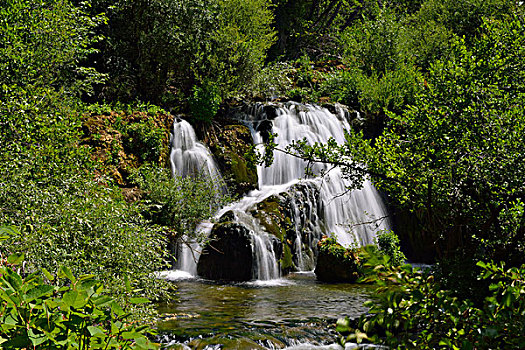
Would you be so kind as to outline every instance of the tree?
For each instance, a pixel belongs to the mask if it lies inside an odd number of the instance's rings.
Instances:
[[[255,73],[262,68],[266,55],[266,51],[274,41],[274,33],[272,27],[273,16],[267,0],[251,0],[247,1],[233,0],[168,0],[140,1],[122,0],[115,3],[102,0],[93,2],[95,11],[105,8],[110,4],[109,21],[107,26],[101,29],[107,37],[107,43],[102,47],[104,64],[103,68],[111,75],[111,82],[103,92],[105,98],[127,100],[139,99],[172,107],[186,103],[195,86],[202,87],[212,83],[216,85],[222,98],[234,96],[244,85],[249,83]]]
[[[57,90],[61,90],[69,95],[78,96],[83,93],[92,93],[92,84],[102,82],[104,76],[82,63],[91,54],[95,52],[93,44],[102,38],[93,35],[92,29],[104,20],[102,16],[87,16],[85,8],[73,6],[70,2],[65,0],[55,1],[4,0],[0,4],[0,82],[9,88],[20,87],[26,89],[38,87],[52,87]],[[6,87],[0,93],[0,97],[5,97]]]
[[[469,46],[465,39],[457,39],[452,46],[450,57],[431,66],[425,87],[417,97],[414,104],[400,114],[388,113],[390,121],[382,136],[374,140],[364,140],[360,134],[353,132],[347,136],[347,144],[339,146],[334,143],[307,147],[303,144],[296,145],[300,155],[309,159],[342,165],[347,176],[356,184],[368,175],[379,188],[386,191],[396,206],[410,211],[420,221],[422,229],[421,235],[430,237],[440,243],[437,247],[443,256],[461,246],[497,259],[517,262],[523,259],[524,249],[522,243],[525,236],[525,155],[522,144],[525,133],[525,23],[522,16],[512,15],[506,19],[486,21],[480,34]]]

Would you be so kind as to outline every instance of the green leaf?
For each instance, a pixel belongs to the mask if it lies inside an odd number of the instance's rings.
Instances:
[[[105,332],[100,328],[95,326],[88,326],[87,328],[91,335],[92,336],[105,336]]]
[[[16,227],[12,226],[0,226],[0,241],[6,240],[18,234],[19,234],[19,232]]]
[[[43,268],[42,267],[42,271],[44,275],[47,279],[47,280],[52,281],[55,279],[55,276],[50,273],[47,269]]]
[[[86,292],[69,291],[63,295],[62,300],[68,307],[76,308],[76,309],[84,307],[87,303],[88,296]]]
[[[65,266],[61,266],[59,270],[59,274],[57,275],[61,278],[67,277],[72,283],[76,283],[76,279],[69,268]]]
[[[111,304],[111,310],[119,317],[123,316],[125,313],[121,306],[117,303],[114,300]]]
[[[36,287],[29,290],[23,297],[26,302],[29,302],[42,297],[46,295],[52,294],[53,290],[54,292],[54,288],[53,286],[45,285],[41,285]]]
[[[133,297],[135,298],[130,298],[130,303],[133,304],[139,304],[150,303],[150,300],[148,298],[140,297]]]
[[[342,334],[343,335],[345,335],[349,333],[353,330],[350,326],[350,322],[348,318],[341,318],[337,320],[336,327],[336,331]]]
[[[25,255],[22,253],[19,254],[15,253],[9,256],[7,260],[9,264],[16,265],[17,265],[23,262],[25,258]]]
[[[34,346],[37,346],[43,343],[48,340],[47,336],[44,334],[35,334],[32,329],[28,329],[28,335],[31,342]]]
[[[93,298],[92,299],[93,304],[97,306],[98,307],[102,307],[107,305],[114,301],[111,297],[103,295],[104,296],[101,296]]]

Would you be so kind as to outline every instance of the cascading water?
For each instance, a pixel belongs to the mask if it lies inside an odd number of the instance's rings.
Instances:
[[[315,266],[315,246],[323,234],[334,234],[338,241],[345,246],[371,244],[377,230],[388,229],[387,214],[379,194],[371,184],[366,182],[360,190],[346,191],[348,183],[343,180],[340,169],[334,168],[321,178],[307,179],[307,162],[276,150],[271,167],[258,167],[259,189],[251,192],[241,200],[220,210],[216,216],[219,222],[223,216],[227,216],[240,225],[250,243],[253,256],[251,279],[275,279],[280,277],[280,262],[284,254],[282,242],[270,232],[268,223],[264,224],[265,219],[258,214],[260,206],[269,201],[287,202],[287,220],[292,227],[295,232],[289,243],[293,261],[293,268],[297,270],[312,270]],[[276,106],[255,105],[249,113],[244,113],[238,118],[251,128],[255,144],[262,144],[270,131],[276,135],[275,140],[278,148],[283,149],[294,141],[305,139],[311,143],[326,143],[331,136],[340,144],[345,141],[345,132],[350,126],[342,113],[331,113],[326,109],[314,106],[290,103]],[[195,134],[188,123],[180,122],[174,128],[172,140],[172,171],[178,174],[193,171],[195,164],[204,164],[204,160],[196,160],[198,155],[206,155],[206,164],[215,164],[205,147],[196,141]],[[308,169],[317,175],[328,168],[320,164],[314,164]],[[206,223],[204,231],[211,233],[214,225]],[[189,269],[184,257],[180,266]],[[210,176],[218,176],[216,170],[210,170]],[[222,275],[215,277],[204,274],[209,278],[223,279]],[[191,263],[191,273],[195,266]],[[199,275],[202,268],[199,262]],[[272,114],[267,113],[270,106]]]
[[[218,186],[223,186],[222,178],[210,152],[202,143],[198,142],[194,129],[186,120],[177,119],[174,123],[170,141],[171,147],[170,161],[173,175],[185,177],[188,176],[194,176],[199,174],[203,174],[214,180]]]
[[[213,158],[207,147],[198,141],[194,129],[187,121],[180,119],[175,119],[173,127],[173,132],[170,139],[171,149],[170,159],[172,172],[173,176],[205,176],[209,178],[216,188],[217,193],[226,192],[226,187],[221,175]],[[186,236],[177,243],[176,255],[177,257],[176,268],[189,274],[195,276],[197,272],[197,263],[200,252],[200,248],[198,243],[191,241],[186,241]],[[198,231],[205,231],[209,229],[205,224],[198,226]]]
[[[326,227],[324,234],[333,233],[341,245],[348,246],[352,244],[364,245],[373,243],[375,231],[388,229],[387,212],[377,191],[368,181],[364,183],[362,189],[349,192],[346,190],[348,183],[343,179],[340,168],[333,168],[322,178],[316,180],[320,189],[320,200],[324,205],[323,216]],[[318,143],[326,144],[331,137],[339,144],[343,144],[345,140],[345,130],[349,130],[350,126],[342,113],[333,114],[326,109],[316,106],[290,103],[275,110],[276,116],[272,123],[272,133],[276,136],[274,141],[279,149],[284,149],[294,141],[305,139],[310,144]],[[274,152],[274,160],[271,167],[258,167],[260,190],[269,186],[282,185],[307,176],[305,170],[308,165],[304,160],[282,152]],[[250,122],[260,124],[267,119],[267,113],[260,109],[250,118]],[[320,164],[315,164],[309,168],[312,173],[318,174],[323,170],[328,170],[327,166]],[[263,135],[260,131],[254,135],[255,144],[263,143]]]

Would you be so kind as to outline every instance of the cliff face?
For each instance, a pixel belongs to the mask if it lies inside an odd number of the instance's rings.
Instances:
[[[231,193],[241,196],[256,188],[258,183],[257,172],[255,165],[250,163],[246,156],[253,144],[252,136],[248,127],[232,119],[219,118],[206,128],[197,128],[197,132],[200,140],[207,145],[216,160],[223,177]]]
[[[106,114],[92,115],[84,117],[82,129],[83,133],[83,143],[93,148],[93,159],[98,165],[99,169],[114,179],[118,185],[125,187],[129,185],[128,178],[132,171],[145,162],[150,162],[162,166],[168,165],[169,155],[169,137],[174,118],[171,114],[157,113],[112,111]]]

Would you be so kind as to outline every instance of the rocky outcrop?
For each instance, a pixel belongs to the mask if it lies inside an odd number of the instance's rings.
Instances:
[[[256,255],[254,236],[269,236],[269,241],[278,266],[283,275],[296,270],[310,270],[314,268],[317,254],[317,243],[320,239],[322,234],[323,221],[321,217],[322,208],[318,200],[319,190],[314,182],[304,182],[293,185],[285,192],[274,194],[257,203],[252,204],[246,211],[226,212],[213,227],[210,237],[210,241],[204,249],[198,264],[198,274],[203,277],[216,280],[245,281],[253,279],[258,268],[257,264],[260,259]]]
[[[321,204],[318,200],[319,190],[314,183],[304,182],[292,186],[288,191],[273,195],[258,203],[251,213],[258,220],[265,231],[277,237],[281,243],[279,259],[281,270],[283,274],[301,269],[308,270],[313,269],[317,251],[317,244],[322,234]]]
[[[319,243],[319,250],[315,273],[318,280],[325,282],[341,282],[354,283],[360,276],[360,258],[357,251],[343,247],[334,240],[325,236]]]
[[[252,279],[253,260],[252,249],[252,243],[249,231],[250,230],[240,223],[233,222],[233,213],[230,212],[223,216],[222,220],[214,226],[209,238],[209,243],[204,247],[197,266],[198,275],[207,279],[215,280],[236,281],[247,281]]]
[[[231,192],[239,195],[243,195],[256,188],[258,182],[256,166],[250,162],[246,156],[249,152],[253,143],[252,135],[248,127],[236,121],[228,119],[219,119],[214,122],[213,126],[199,132],[199,139],[206,144],[216,161],[226,184]]]
[[[113,111],[109,113],[86,116],[83,121],[83,144],[90,146],[93,150],[93,160],[99,163],[105,175],[109,175],[122,187],[128,186],[128,176],[144,162],[149,162],[164,166],[168,164],[169,150],[169,131],[173,123],[174,116],[160,112],[156,113]]]

